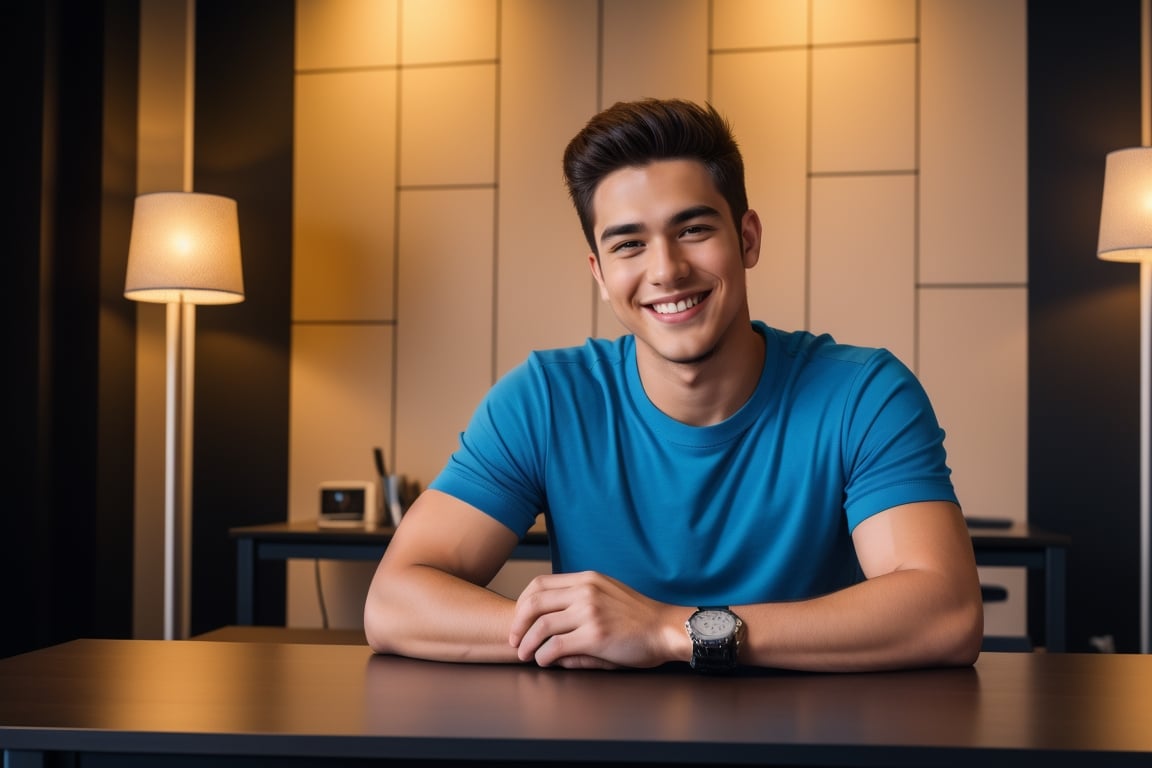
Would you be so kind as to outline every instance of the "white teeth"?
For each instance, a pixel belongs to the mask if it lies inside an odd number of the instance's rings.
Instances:
[[[678,312],[682,312],[698,304],[700,300],[700,296],[696,296],[674,303],[670,302],[657,304],[653,304],[653,309],[659,314],[669,314]]]

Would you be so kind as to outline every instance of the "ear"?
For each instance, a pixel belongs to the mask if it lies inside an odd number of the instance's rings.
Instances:
[[[750,209],[744,214],[741,224],[742,258],[745,269],[750,269],[758,263],[762,238],[762,224],[758,215],[754,210]]]
[[[599,259],[595,252],[589,252],[587,256],[590,270],[599,287],[600,296],[603,301],[608,301],[608,295],[605,287]]]

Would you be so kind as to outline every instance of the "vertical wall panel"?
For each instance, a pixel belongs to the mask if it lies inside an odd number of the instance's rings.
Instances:
[[[916,34],[916,17],[918,0],[812,0],[812,42],[817,45],[848,42],[858,43],[863,42],[913,38]]]
[[[383,320],[392,318],[395,171],[396,79],[395,69],[298,75],[296,79],[296,137],[294,149],[294,257],[293,312],[295,321]]]
[[[401,191],[400,253],[397,358],[396,470],[427,483],[439,472],[457,443],[457,437],[491,383],[493,287],[494,192],[488,188]]]
[[[296,0],[296,31],[295,67],[300,70],[393,66],[397,63],[397,35],[398,0]]]
[[[1027,279],[1027,75],[1025,63],[1026,0],[972,0],[968,2],[925,0],[922,13],[923,41],[921,89],[921,280],[927,283],[1024,283]]]
[[[831,333],[838,341],[866,346],[885,346],[911,367],[915,365],[913,332],[915,324],[914,225],[914,178],[905,174],[819,178],[812,181],[811,322],[813,330]]]
[[[817,172],[839,172],[891,170],[907,171],[916,167],[915,140],[916,46],[911,44],[818,48],[812,53],[812,171]]]
[[[1027,291],[1023,288],[953,289],[925,290],[920,298],[920,378],[932,395],[936,409],[948,435],[946,446],[965,511],[975,515],[1008,517],[1021,522],[1026,521],[1026,488],[1027,368]]]
[[[603,3],[603,107],[618,101],[650,97],[677,97],[703,101],[707,98],[708,34],[708,0],[616,0]]]
[[[404,65],[489,60],[496,58],[499,0],[401,0],[401,58]]]
[[[401,74],[400,111],[400,140],[402,147],[399,172],[401,185],[493,184],[495,175],[496,90],[497,74],[494,64],[478,64],[467,66],[445,66],[405,69]]]
[[[808,40],[808,0],[712,0],[711,28],[713,49],[744,49],[787,46],[805,46]]]
[[[320,325],[296,324],[292,339],[291,388],[294,396],[291,407],[292,429],[290,455],[292,466],[292,519],[315,519],[318,510],[316,488],[320,482],[330,480],[371,480],[376,476],[371,446],[386,445],[391,426],[391,382],[392,334],[386,325]]]
[[[505,0],[502,4],[502,46],[500,92],[499,183],[496,360],[497,376],[517,364],[533,349],[579,344],[592,333],[593,285],[586,259],[588,248],[562,180],[562,154],[567,143],[597,110],[597,0],[557,0],[544,5],[535,0]]]

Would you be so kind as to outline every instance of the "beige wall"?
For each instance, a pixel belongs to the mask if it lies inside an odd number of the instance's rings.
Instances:
[[[580,230],[562,185],[559,157],[566,142],[596,110],[617,100],[659,95],[710,101],[731,119],[746,156],[750,201],[766,223],[762,259],[750,275],[752,314],[776,326],[830,332],[841,341],[889,347],[918,373],[937,406],[960,498],[968,514],[1026,518],[1026,0],[297,0],[297,43],[290,519],[314,518],[320,481],[373,478],[372,446],[384,446],[391,466],[425,484],[437,473],[487,386],[534,348],[578,344],[588,335],[614,336],[620,328],[592,289]],[[331,625],[357,626],[370,565],[322,563],[320,576]],[[321,617],[312,564],[292,563],[289,570],[289,624],[318,626]],[[990,633],[1023,634],[1023,579],[1019,573],[987,571],[984,576],[1009,587],[1013,600],[989,609]],[[502,573],[497,588],[510,589],[540,566],[519,564]]]

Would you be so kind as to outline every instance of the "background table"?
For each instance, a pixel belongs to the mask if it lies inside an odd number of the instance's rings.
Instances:
[[[163,765],[167,757],[212,756],[212,766],[241,764],[240,758],[263,756],[263,766],[292,755],[294,768],[353,758],[445,761],[448,765],[473,760],[580,763],[946,766],[1146,766],[1152,763],[1152,655],[984,653],[974,667],[870,674],[806,674],[755,670],[734,677],[700,677],[681,664],[650,671],[571,671],[523,665],[449,664],[373,655],[365,646],[196,641],[80,640],[0,661],[0,744],[11,767],[69,763],[75,752],[146,755],[138,765]]]
[[[1028,632],[1033,642],[1044,647],[1051,652],[1064,652],[1067,648],[1066,626],[1067,576],[1067,550],[1070,544],[1070,536],[1020,524],[1014,524],[1004,528],[970,528],[976,561],[981,566],[1022,567],[1041,578],[1033,580],[1038,586],[1041,600],[1029,600]]]
[[[236,541],[237,563],[237,624],[253,625],[255,616],[257,561],[268,560],[312,559],[379,561],[396,530],[391,526],[380,526],[370,529],[351,527],[322,527],[315,521],[296,521],[230,528],[229,535]],[[512,553],[511,559],[534,560],[550,560],[550,551],[546,529],[540,524],[530,530]]]
[[[319,559],[379,561],[394,531],[393,527],[381,527],[374,530],[359,528],[323,528],[313,521],[291,522],[231,528],[230,534],[237,544],[237,624],[248,625],[254,623],[257,560]],[[1066,536],[1016,524],[1005,528],[971,528],[970,532],[978,565],[1021,567],[1043,574],[1043,601],[1042,626],[1029,627],[1032,641],[1053,652],[1066,651],[1066,551],[1070,540]],[[546,560],[550,559],[547,531],[541,524],[531,529],[512,554],[513,559]]]

